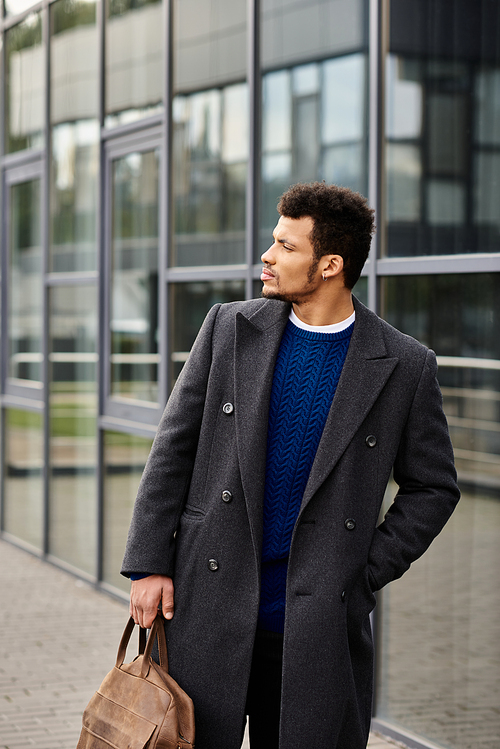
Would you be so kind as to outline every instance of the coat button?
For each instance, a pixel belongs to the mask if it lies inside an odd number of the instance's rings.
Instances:
[[[373,435],[368,435],[365,440],[366,445],[371,448],[375,447],[376,443],[377,445],[377,440],[375,436]]]
[[[230,414],[233,412],[234,408],[233,404],[228,402],[224,404],[222,409],[225,414]]]
[[[346,598],[346,592],[344,589],[341,594],[341,601],[344,602],[345,602]]]
[[[224,490],[221,496],[223,501],[227,503],[231,502],[233,498],[233,497],[232,493],[228,490]]]
[[[208,562],[208,567],[210,571],[217,571],[219,567],[217,560],[213,559],[209,559]]]
[[[344,522],[345,528],[350,531],[354,530],[356,526],[356,521],[352,518],[347,518]]]

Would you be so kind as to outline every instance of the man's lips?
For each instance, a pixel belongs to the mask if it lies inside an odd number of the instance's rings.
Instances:
[[[274,275],[268,268],[264,267],[261,274],[261,281],[264,281],[269,280],[274,278]]]

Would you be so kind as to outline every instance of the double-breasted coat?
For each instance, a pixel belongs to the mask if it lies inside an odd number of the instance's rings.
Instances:
[[[280,738],[280,749],[361,749],[366,745],[371,715],[373,652],[369,615],[375,604],[374,592],[402,575],[442,529],[459,498],[449,436],[436,377],[436,355],[411,337],[401,334],[355,300],[356,319],[348,353],[307,484],[291,542],[287,584]],[[290,307],[281,301],[255,300],[215,306],[208,314],[165,409],[138,492],[121,573],[146,572],[173,576],[175,591],[175,615],[166,625],[171,673],[194,700],[198,749],[240,749],[244,725],[246,694],[258,611],[268,410],[274,365]],[[377,525],[383,496],[392,470],[400,489],[383,522]]]

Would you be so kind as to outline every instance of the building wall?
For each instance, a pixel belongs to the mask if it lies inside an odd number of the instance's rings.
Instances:
[[[354,292],[385,319],[437,351],[445,407],[454,444],[463,499],[452,520],[424,558],[380,596],[376,624],[378,664],[375,715],[379,727],[451,749],[492,749],[499,745],[500,600],[494,575],[499,563],[500,488],[500,9],[494,0],[133,0],[5,0],[2,22],[2,218],[0,388],[2,452],[1,529],[4,536],[115,592],[128,590],[118,572],[135,494],[161,411],[207,310],[215,303],[259,296],[260,254],[270,244],[278,196],[293,182],[319,179],[342,184],[367,194],[377,213],[378,229],[369,261]],[[389,486],[387,505],[396,491]]]

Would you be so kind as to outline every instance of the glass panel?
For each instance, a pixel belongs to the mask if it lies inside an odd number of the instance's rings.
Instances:
[[[44,488],[43,473],[44,458],[43,441],[43,414],[13,409],[5,409],[5,418],[4,518],[6,531],[39,549],[43,547],[43,492]]]
[[[171,347],[169,381],[172,388],[179,374],[206,315],[211,307],[215,304],[241,300],[245,299],[245,282],[241,280],[227,281],[197,282],[171,284],[169,293],[170,313],[170,335]]]
[[[61,559],[90,574],[95,574],[97,501],[96,474],[97,452],[97,347],[97,292],[94,286],[62,286],[52,288],[50,298],[50,460],[50,552]]]
[[[206,89],[239,79],[243,80],[246,76],[247,34],[246,36],[247,6],[246,0],[174,0],[174,89],[176,93]]]
[[[383,592],[377,715],[451,749],[497,748],[500,724],[498,709],[500,642],[500,623],[497,613],[500,601],[496,576],[500,558],[498,535],[500,528],[500,318],[500,273],[466,275],[398,277],[384,279],[382,286],[383,314],[390,323],[435,349],[438,357],[439,378],[454,448],[462,498],[453,517],[426,555],[399,581],[394,582]]]
[[[246,0],[177,0],[174,4],[174,61],[175,96],[172,104],[173,130],[172,181],[173,195],[173,237],[170,264],[176,266],[195,266],[241,264],[245,262],[246,191],[248,151],[248,88],[244,80],[246,76]]]
[[[500,251],[500,237],[498,211],[498,178],[500,151],[500,51],[497,41],[497,7],[493,4],[458,4],[452,8],[446,0],[430,0],[425,6],[417,0],[401,0],[390,4],[390,53],[386,65],[386,141],[387,247],[383,250],[387,256],[406,256]],[[455,30],[450,34],[450,22]]]
[[[367,151],[366,108],[367,104],[366,57],[367,4],[365,0],[337,0],[333,3],[316,0],[306,0],[300,4],[261,0],[262,117],[262,152],[261,167],[260,238],[255,260],[267,249],[270,237],[278,218],[276,206],[280,196],[291,184],[319,180],[342,185],[367,193]]]
[[[42,42],[42,30],[40,13],[35,13],[28,16],[24,21],[5,32],[6,61],[5,84],[5,152],[12,152],[28,148],[41,148],[43,144],[42,136],[44,125],[45,99],[45,51]]]
[[[16,15],[22,13],[35,4],[35,0],[4,0],[3,4],[5,15],[8,16]]]
[[[137,120],[161,110],[163,99],[163,39],[164,35],[163,8],[161,0],[108,0],[106,6],[107,11],[106,24],[106,126],[110,127]]]
[[[91,0],[58,0],[51,7],[51,119],[52,129],[50,213],[51,246],[50,260],[51,270],[65,272],[92,270],[96,268],[96,208],[98,181],[99,126],[98,119],[98,39],[96,23],[96,4]]]
[[[112,173],[113,189],[111,308],[111,394],[126,398],[157,402],[158,396],[158,225],[159,203],[159,151],[133,153],[113,161]]]
[[[110,431],[104,433],[104,462],[105,466],[104,487],[104,510],[103,577],[104,581],[125,591],[130,590],[130,582],[119,574],[137,490],[152,443],[151,439]]]
[[[9,302],[8,331],[9,335],[9,376],[21,380],[42,381],[42,335],[43,313],[42,288],[42,259],[40,213],[41,208],[40,187],[40,178],[11,186],[9,191],[10,205],[9,225],[10,253],[8,298]]]
[[[368,305],[368,278],[365,276],[359,278],[352,291],[355,296],[366,306]]]
[[[261,32],[262,36],[261,55],[264,68],[278,67],[314,59],[321,59],[334,54],[340,54],[360,48],[365,44],[366,22],[366,6],[364,0],[335,0],[335,2],[325,2],[321,0],[301,0],[301,2],[283,2],[275,0],[261,0]]]

